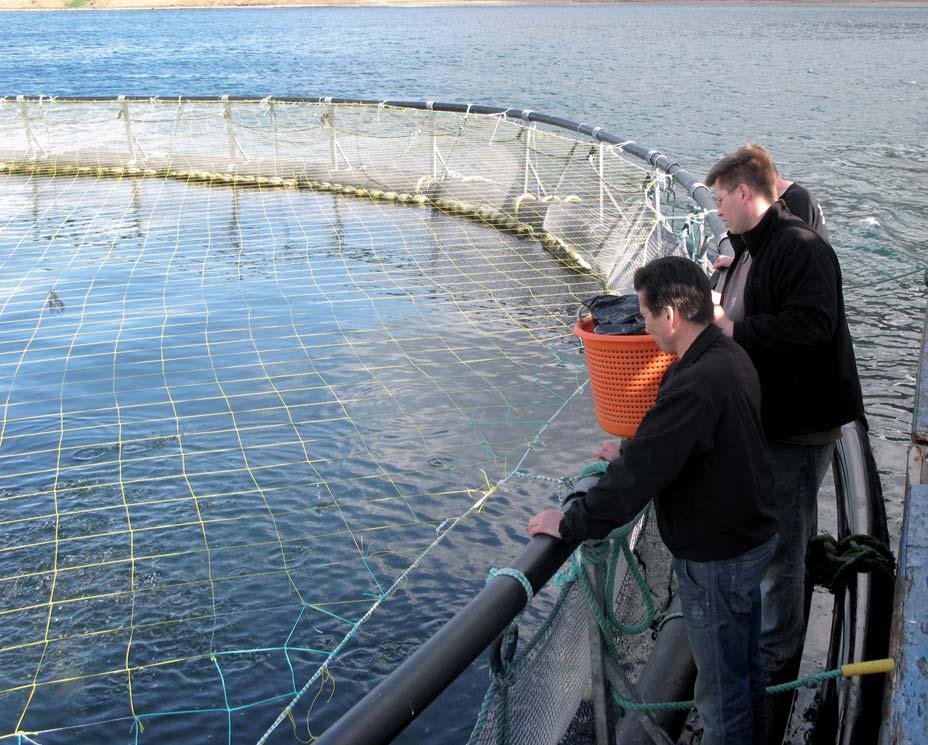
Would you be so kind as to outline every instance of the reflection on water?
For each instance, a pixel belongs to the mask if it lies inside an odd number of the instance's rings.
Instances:
[[[337,551],[314,575],[299,557],[346,539],[333,497],[386,498],[376,509],[409,516],[402,541],[375,529],[362,534],[382,577],[395,575],[432,536],[414,520],[452,515],[475,485],[474,460],[500,470],[503,456],[538,423],[538,414],[577,380],[535,341],[520,342],[526,329],[563,354],[572,342],[550,331],[553,321],[521,317],[498,274],[480,254],[484,231],[416,211],[366,208],[360,221],[358,201],[290,195],[265,224],[262,207],[278,197],[144,182],[101,182],[91,191],[37,178],[20,189],[0,181],[0,402],[4,416],[0,474],[30,473],[0,482],[3,575],[26,574],[2,583],[0,687],[30,683],[44,649],[42,606],[51,590],[52,491],[70,511],[58,521],[75,537],[100,532],[85,568],[87,587],[121,587],[121,594],[102,599],[100,663],[88,638],[77,636],[59,671],[125,667],[128,520],[158,555],[136,561],[137,612],[148,620],[131,644],[141,660],[151,659],[154,639],[177,638],[207,646],[260,636],[272,647],[286,639],[298,617],[287,581],[226,566],[230,556],[280,569],[285,558],[300,583],[349,581]],[[844,274],[847,305],[892,535],[898,535],[925,290],[921,279],[928,219],[926,130],[928,12],[920,8],[641,6],[621,4],[597,7],[399,8],[175,11],[89,14],[5,13],[0,94],[331,95],[486,102],[541,110],[589,122],[670,153],[697,174],[744,140],[770,145],[784,174],[811,187],[824,207]],[[438,550],[356,642],[359,651],[336,670],[338,690],[332,703],[313,707],[317,733],[367,685],[347,673],[375,664],[379,644],[421,641],[481,584],[488,566],[509,561],[524,517],[542,505],[544,488],[518,484]],[[206,658],[132,673],[136,711],[213,706],[193,732],[173,719],[148,720],[142,742],[190,741],[225,731],[228,718],[215,664]],[[585,400],[576,400],[546,434],[535,470],[550,474],[574,472],[599,436]],[[485,688],[485,671],[472,671],[432,720],[416,725],[407,742],[462,742]],[[82,722],[126,714],[127,675],[106,675],[54,690]],[[289,682],[286,658],[273,652],[235,657],[229,704],[239,706],[247,669]],[[300,620],[292,642],[329,650],[346,627],[328,614],[311,610]],[[235,740],[252,741],[283,703],[233,713]],[[579,278],[560,279],[540,301],[551,317],[570,311]],[[329,478],[345,461],[345,494],[330,495],[302,454],[301,440]],[[194,530],[167,552],[173,525],[199,524],[191,494],[197,494],[211,552]],[[0,698],[0,734],[22,711],[28,688]],[[308,680],[321,656],[309,651],[289,655],[296,681]],[[96,741],[125,742],[131,721],[94,731]],[[471,310],[501,338],[472,342]],[[358,558],[352,558],[360,595],[375,584]],[[277,520],[282,540],[243,461],[243,449]],[[482,385],[503,392],[475,404],[465,397]],[[61,722],[46,703],[32,712],[36,722]],[[167,587],[184,582],[196,615]],[[354,619],[356,606],[347,596],[333,612]],[[294,470],[293,487],[263,479]],[[769,85],[777,70],[789,70],[790,85]],[[96,506],[98,527],[74,515]],[[64,313],[51,312],[50,289],[65,303]],[[61,544],[75,558],[86,539]],[[42,737],[42,742],[75,742],[64,733]],[[368,347],[378,355],[366,366],[359,361]],[[259,605],[278,592],[290,602]],[[216,555],[212,583],[205,557]],[[188,481],[177,471],[189,457]],[[494,373],[476,366],[490,357]]]
[[[55,181],[7,177],[0,190],[17,198],[0,201],[0,272],[5,290],[0,318],[0,372],[3,388],[0,436],[4,643],[0,651],[0,715],[4,732],[114,720],[95,733],[138,720],[169,738],[173,727],[201,726],[228,694],[244,712],[258,706],[262,714],[232,727],[235,741],[253,740],[299,683],[308,679],[365,610],[436,537],[436,528],[466,510],[486,487],[508,473],[557,410],[579,391],[584,369],[558,361],[575,348],[569,321],[579,298],[599,291],[593,279],[564,269],[537,245],[421,208],[400,208],[294,190],[212,189],[169,181],[63,179]],[[365,688],[421,640],[417,630],[394,622],[363,634],[336,666],[343,688]],[[484,562],[444,561],[439,550],[432,564],[436,585],[472,585]],[[446,617],[445,602],[418,609],[421,624]],[[316,712],[328,720],[358,692]],[[154,716],[181,710],[203,712],[190,719]],[[487,539],[473,535],[456,548],[486,546]]]

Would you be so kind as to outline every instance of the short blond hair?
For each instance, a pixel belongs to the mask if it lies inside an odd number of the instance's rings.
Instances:
[[[711,169],[706,178],[706,185],[711,187],[720,182],[729,187],[744,183],[773,202],[777,199],[776,182],[777,170],[771,154],[764,146],[747,143],[734,152],[721,158]]]

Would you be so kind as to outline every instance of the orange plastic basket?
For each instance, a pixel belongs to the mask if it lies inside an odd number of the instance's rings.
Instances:
[[[650,335],[624,336],[593,334],[593,318],[576,322],[574,332],[583,342],[590,377],[594,406],[600,427],[608,433],[626,437],[633,436],[646,412],[655,404],[660,381],[667,368],[676,358],[660,350]]]

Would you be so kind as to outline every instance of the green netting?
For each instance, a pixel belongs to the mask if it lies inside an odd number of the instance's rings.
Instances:
[[[613,148],[487,116],[364,106],[265,101],[45,101],[0,101],[0,531],[0,737],[26,733],[37,742],[114,741],[253,741],[281,714],[322,716],[351,704],[352,687],[328,701],[332,669],[374,619],[388,619],[394,596],[464,519],[493,499],[526,463],[554,478],[569,470],[531,460],[583,392],[587,377],[570,331],[578,299],[629,283],[630,272],[655,255],[686,250],[673,231],[666,183]],[[551,485],[538,482],[534,497],[542,504]]]
[[[581,574],[584,570],[578,555],[574,555],[576,565],[566,569],[544,592],[558,597],[551,610],[538,625],[526,624],[519,631],[523,639],[504,677],[496,676],[491,685],[468,745],[556,744],[563,742],[593,742],[593,731],[577,727],[576,712],[591,695],[591,664],[590,631],[593,605],[584,590]],[[610,558],[616,578],[608,606],[612,615],[604,621],[607,646],[613,650],[627,679],[636,680],[647,659],[660,618],[669,606],[672,592],[673,576],[670,555],[660,538],[653,507],[649,507],[640,520],[629,528],[627,541],[640,579],[636,581],[627,558],[618,553]],[[598,658],[601,650],[595,650],[593,657]]]

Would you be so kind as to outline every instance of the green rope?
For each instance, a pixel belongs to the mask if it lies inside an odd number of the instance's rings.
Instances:
[[[588,476],[605,473],[607,469],[608,465],[607,461],[600,460],[582,469],[579,474],[575,478],[575,480],[579,480]]]
[[[660,634],[664,626],[670,621],[676,619],[680,619],[684,618],[684,614],[681,612],[675,612],[663,616],[658,622],[655,631],[655,635]]]
[[[526,600],[523,608],[510,624],[511,627],[517,624],[521,617],[532,601],[534,596],[534,592],[531,583],[523,573],[516,569],[507,567],[502,569],[490,568],[485,584],[488,584],[499,576],[508,576],[518,581],[522,587],[526,595]]]
[[[474,745],[484,728],[495,699],[498,703],[496,710],[496,745],[509,745],[509,689],[516,681],[532,650],[543,638],[567,597],[572,583],[578,582],[611,656],[618,657],[617,635],[641,633],[654,625],[654,598],[629,543],[629,537],[644,510],[635,519],[611,532],[606,539],[585,541],[572,555],[566,567],[556,574],[554,580],[560,591],[555,607],[527,645],[509,661],[501,654],[499,663],[491,662],[491,683],[467,745]],[[838,541],[828,534],[823,534],[810,541],[808,565],[817,583],[833,589],[846,583],[853,574],[862,571],[879,572],[892,579],[895,571],[894,557],[886,544],[870,536],[854,535]],[[645,614],[639,623],[624,624],[616,617],[613,601],[620,552],[624,558],[644,602]],[[695,701],[639,702],[626,699],[616,689],[610,688],[612,699],[619,712],[687,711],[695,707]],[[511,476],[555,483],[568,493],[579,479],[606,472],[608,462],[600,461],[587,466],[575,477],[553,478],[516,470]],[[803,687],[815,687],[824,681],[843,677],[841,668],[814,674],[767,688],[767,694],[776,695]],[[597,601],[596,592],[583,565],[606,567],[603,583],[604,609]],[[522,573],[509,569],[491,569],[488,581],[501,574],[512,576],[524,585],[529,603],[532,599],[531,586]],[[684,617],[682,612],[663,615],[656,627],[657,634],[669,620]],[[505,633],[514,646],[514,632],[518,617]]]
[[[687,711],[695,707],[695,700],[670,702],[637,702],[626,699],[614,689],[611,690],[614,705],[622,711],[641,712]],[[843,674],[841,668],[828,671],[824,671],[782,684],[767,687],[766,692],[772,696],[802,687],[814,688],[821,682],[830,679],[840,678]]]
[[[496,710],[496,745],[509,745],[509,688],[516,681],[521,670],[534,649],[542,640],[567,599],[571,584],[580,576],[587,576],[582,570],[580,554],[580,549],[572,554],[567,569],[556,573],[555,584],[561,589],[555,605],[541,626],[533,635],[527,645],[516,654],[510,662],[501,653],[499,664],[492,657],[489,671],[490,683],[467,745],[475,745],[486,724],[495,699],[499,701]],[[605,471],[608,464],[602,461],[584,468],[577,476],[556,478],[527,472],[516,469],[511,473],[513,477],[557,484],[566,494],[572,489],[572,485],[581,478]],[[526,608],[533,597],[530,583],[521,572],[510,568],[490,570],[487,582],[502,574],[513,577],[522,584],[527,596]],[[519,620],[518,616],[504,633],[504,644],[508,644]],[[597,549],[592,546],[584,549],[588,556],[595,556]],[[608,544],[605,555],[608,559]]]
[[[837,540],[828,533],[820,533],[809,542],[807,558],[807,570],[816,585],[824,586],[833,592],[837,589],[845,587],[854,575],[861,572],[878,572],[891,582],[895,576],[895,560],[891,550],[883,541],[870,535],[856,534]]]
[[[629,545],[627,534],[637,519],[610,535],[610,539],[603,541],[586,541],[581,548],[582,561],[587,564],[606,565],[603,593],[607,600],[604,611],[597,602],[595,590],[586,572],[578,572],[577,577],[591,611],[607,642],[611,654],[615,655],[614,637],[618,635],[632,635],[641,633],[652,626],[655,613],[654,598]],[[644,618],[633,624],[624,624],[615,614],[614,605],[611,601],[614,595],[618,554],[621,550],[623,556],[641,595],[645,608]]]
[[[227,725],[227,744],[231,745],[232,741],[232,710],[229,704],[228,693],[224,675],[216,657],[212,655],[211,660],[214,664],[218,672],[221,684],[226,713]]]
[[[494,697],[499,696],[498,721],[496,732],[496,745],[506,745],[509,741],[509,688],[516,682],[521,661],[526,653],[512,660],[507,659],[505,653],[501,652],[498,664],[495,657],[491,657],[489,674],[491,682],[484,700],[469,742],[473,742],[475,734],[483,729]],[[519,621],[533,599],[534,592],[530,582],[522,572],[510,567],[500,569],[491,568],[488,573],[486,584],[501,576],[508,576],[519,582],[526,595],[525,605],[503,633],[502,643],[504,651],[508,645],[514,652],[516,641],[515,633]]]
[[[645,615],[637,624],[627,625],[620,622],[614,612],[614,605],[611,601],[606,605],[607,613],[611,624],[622,634],[635,634],[642,633],[652,625],[655,614],[654,598],[628,542],[627,537],[623,535],[619,540],[619,546],[638,588],[645,606]],[[618,559],[612,559],[607,567],[606,597],[611,599],[614,595],[614,589]]]
[[[894,283],[900,280],[921,272],[923,272],[923,281],[926,286],[928,286],[928,267],[924,266],[919,266],[919,267],[885,279],[872,283],[866,285],[868,288],[890,283]],[[864,286],[860,284],[852,285],[853,290]]]
[[[841,678],[843,674],[841,668],[828,671],[824,671],[792,681],[773,686],[769,686],[766,690],[768,694],[776,695],[785,692],[802,687],[815,687],[819,682],[831,679]]]

